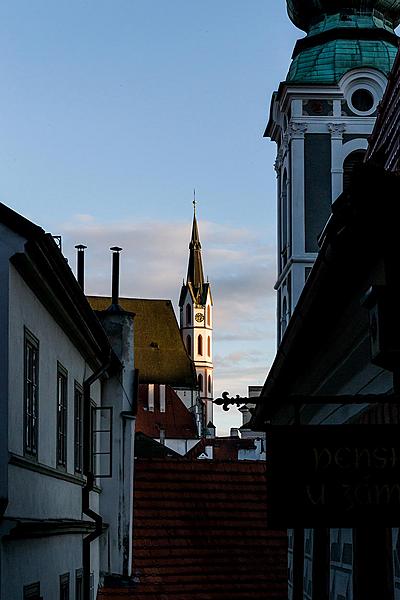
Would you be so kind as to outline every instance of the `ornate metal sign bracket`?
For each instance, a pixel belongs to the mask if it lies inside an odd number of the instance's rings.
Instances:
[[[259,397],[241,397],[237,394],[235,398],[229,396],[229,392],[222,392],[222,397],[213,400],[213,403],[217,405],[222,406],[224,411],[228,411],[231,406],[236,405],[237,407],[248,404],[257,404]]]

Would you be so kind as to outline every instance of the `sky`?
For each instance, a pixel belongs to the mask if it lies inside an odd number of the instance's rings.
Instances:
[[[215,397],[224,391],[245,396],[249,385],[263,385],[275,352],[275,316],[276,236],[274,144],[263,138],[272,93],[286,76],[295,40],[304,35],[289,22],[284,0],[4,0],[0,5],[0,200],[55,235],[62,235],[64,252],[75,271],[75,243],[86,244],[86,293],[110,294],[111,245],[121,245],[121,295],[152,298],[169,298],[176,308],[181,284],[186,274],[192,215],[193,188],[196,193],[204,269],[211,283],[214,302],[214,347]],[[240,414],[233,408],[228,414],[216,408],[215,421],[220,435],[226,434],[231,426],[241,426]]]

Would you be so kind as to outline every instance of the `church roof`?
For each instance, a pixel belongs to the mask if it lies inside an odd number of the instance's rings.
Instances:
[[[346,11],[346,15],[340,12],[333,13],[322,13],[318,19],[307,27],[307,36],[297,41],[293,54],[293,60],[287,78],[287,82],[336,84],[347,71],[356,68],[374,68],[388,75],[393,65],[398,46],[398,38],[393,31],[393,23],[385,19],[382,14],[378,14],[373,11],[360,13],[353,11]]]
[[[120,597],[151,600],[275,600],[287,598],[287,532],[269,529],[267,518],[267,465],[260,461],[192,461],[167,459],[163,460],[139,460],[135,463],[133,573],[136,583],[130,588],[107,588],[99,591],[99,600],[115,600]]]
[[[134,355],[135,367],[139,369],[139,379],[141,383],[167,384],[176,387],[182,387],[191,388],[196,387],[196,378],[194,366],[185,349],[180,333],[172,305],[171,300],[161,300],[129,298],[119,298],[119,304],[125,310],[135,314],[134,327]],[[110,297],[88,296],[88,300],[94,311],[104,311],[110,306],[111,301]]]
[[[204,283],[204,278],[202,261],[201,250],[201,246],[197,221],[196,217],[196,213],[194,213],[193,219],[191,240],[189,246],[189,260],[187,276],[187,283],[191,283],[194,289],[200,289]]]
[[[287,82],[333,84],[338,83],[342,76],[351,69],[365,67],[375,68],[386,75],[390,73],[398,48],[385,40],[356,40],[336,39],[304,50],[296,56],[292,62],[287,78]]]
[[[287,0],[287,8],[289,16],[293,23],[301,29],[308,31],[311,24],[325,14],[331,14],[341,12],[356,12],[360,14],[368,12],[373,12],[380,13],[384,19],[391,21],[394,26],[398,25],[400,17],[400,0]]]

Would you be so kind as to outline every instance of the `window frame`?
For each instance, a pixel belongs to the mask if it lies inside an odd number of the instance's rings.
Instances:
[[[28,585],[24,585],[23,588],[23,600],[43,600],[42,596],[40,594],[40,581]]]
[[[67,441],[68,431],[68,373],[64,366],[57,360],[57,395],[57,427],[56,431],[57,435],[56,442],[56,465],[58,469],[67,470],[67,455],[68,445]],[[62,384],[60,388],[61,381]]]
[[[83,388],[76,380],[74,383],[74,469],[75,473],[82,474],[83,472],[83,411],[84,407],[83,400]]]
[[[199,356],[203,356],[203,336],[200,334],[199,333],[197,340],[197,352]]]
[[[26,326],[24,328],[24,435],[23,445],[24,449],[24,455],[37,461],[38,457],[39,429],[39,341]],[[28,347],[32,349],[32,371],[28,365]],[[31,380],[28,380],[30,369],[32,372]],[[33,389],[28,393],[30,383]]]
[[[59,576],[59,596],[60,600],[69,600],[70,598],[70,573],[68,572],[63,574]],[[66,590],[67,592],[67,596],[63,595],[63,594]]]
[[[75,600],[83,600],[83,569],[77,569],[75,572]]]

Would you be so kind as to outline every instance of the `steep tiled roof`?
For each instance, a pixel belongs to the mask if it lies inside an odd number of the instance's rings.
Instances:
[[[187,353],[182,340],[171,302],[167,300],[162,300],[127,298],[119,298],[119,304],[124,310],[135,313],[134,338],[135,367],[139,369],[139,378],[142,383],[154,383],[169,384],[176,387],[185,387],[192,388],[196,387],[196,378],[193,364]],[[94,296],[87,296],[88,300],[94,311],[104,311],[110,306],[112,300],[108,297]]]
[[[171,387],[166,386],[165,391],[165,411],[160,411],[159,392],[159,386],[154,386],[154,411],[147,410],[148,402],[148,386],[143,384],[139,386],[139,397],[138,410],[136,420],[136,431],[139,431],[153,438],[160,438],[160,429],[164,430],[166,438],[185,439],[197,438],[198,434],[195,422],[194,417],[186,407]]]
[[[118,598],[147,600],[287,600],[286,532],[268,530],[267,511],[266,463],[249,461],[243,462],[154,460],[138,460],[135,467],[134,544],[134,577],[138,582],[133,588],[105,588],[98,596],[103,600],[114,600]]]

